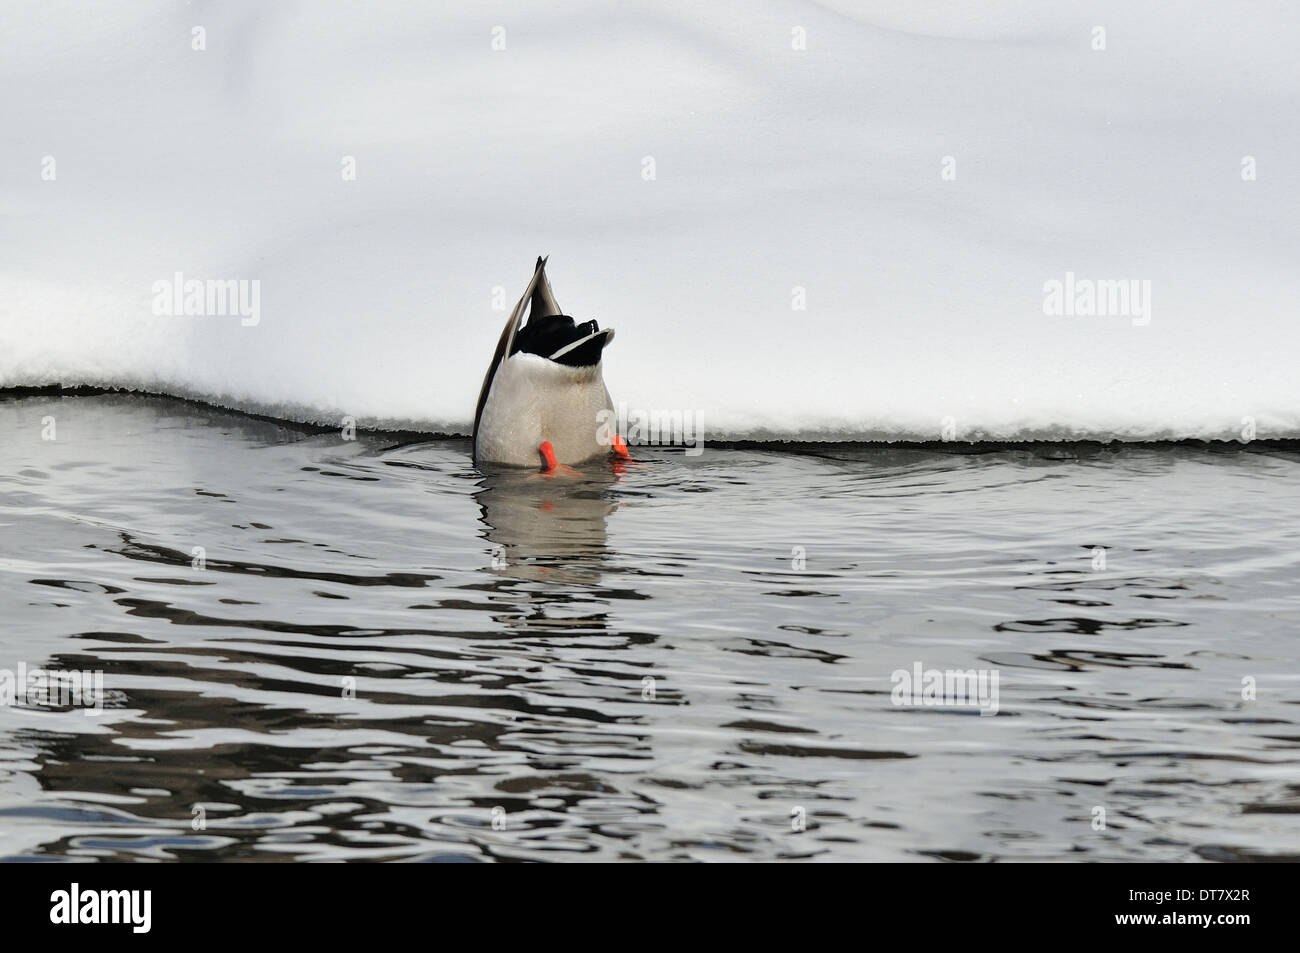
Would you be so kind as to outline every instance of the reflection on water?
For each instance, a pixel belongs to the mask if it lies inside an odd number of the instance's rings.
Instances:
[[[617,506],[611,491],[627,465],[603,462],[589,467],[579,476],[555,475],[499,470],[486,473],[474,495],[481,511],[487,539],[497,546],[493,554],[493,569],[516,580],[598,584],[606,547],[607,518]]]
[[[912,859],[1297,859],[1300,569],[1300,458],[1284,449],[1064,448],[973,454],[831,445],[807,452],[710,449],[700,458],[643,450],[631,464],[590,466],[575,480],[473,469],[465,441],[404,442],[375,434],[353,441],[160,399],[101,397],[0,399],[6,466],[0,474],[0,665],[104,672],[104,713],[29,703],[0,708],[0,856],[57,859]],[[997,671],[1001,694],[996,718],[962,707],[894,705],[891,673],[922,667]],[[45,416],[58,418],[58,440],[40,439]]]

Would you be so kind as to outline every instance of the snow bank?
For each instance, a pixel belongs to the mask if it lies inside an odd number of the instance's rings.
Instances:
[[[693,410],[713,436],[894,437],[1235,437],[1250,421],[1259,436],[1300,436],[1300,339],[1293,307],[1300,298],[1300,129],[1295,121],[1300,82],[1291,47],[1300,15],[1292,3],[1219,2],[1192,13],[1124,2],[983,4],[882,2],[552,4],[136,3],[120,7],[11,0],[0,15],[0,122],[5,132],[0,164],[0,386],[86,383],[150,389],[298,419],[465,431],[505,313],[529,278],[536,253],[551,253],[550,278],[566,311],[618,327],[605,364],[612,395],[632,408]],[[157,314],[154,283],[185,279],[259,283],[258,316]],[[1098,291],[1093,303],[1051,315],[1050,282]]]

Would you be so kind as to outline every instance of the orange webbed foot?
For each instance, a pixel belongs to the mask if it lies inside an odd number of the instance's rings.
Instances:
[[[538,450],[542,458],[543,464],[541,471],[529,478],[542,478],[553,479],[557,476],[581,476],[580,472],[568,466],[557,462],[553,446],[550,441],[543,441],[539,446]]]

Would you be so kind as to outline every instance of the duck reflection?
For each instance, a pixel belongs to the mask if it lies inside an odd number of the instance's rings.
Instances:
[[[505,578],[532,582],[600,584],[607,550],[607,517],[620,505],[613,501],[611,491],[621,478],[622,465],[602,463],[578,472],[549,475],[517,470],[485,470],[475,497],[481,508],[481,518],[486,527],[485,538],[494,546],[491,571]]]

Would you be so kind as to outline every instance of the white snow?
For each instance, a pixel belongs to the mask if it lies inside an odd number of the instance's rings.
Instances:
[[[142,2],[120,5],[8,0],[0,11],[0,386],[85,383],[150,389],[298,419],[465,431],[506,312],[522,289],[542,252],[559,301],[571,314],[619,329],[605,361],[611,395],[631,407],[697,412],[710,436],[895,437],[977,437],[1235,437],[1250,418],[1259,437],[1300,435],[1300,125],[1299,10],[1294,3],[1229,0],[1183,8],[1126,2],[858,2],[384,3]],[[154,315],[152,285],[179,273],[200,280],[260,281],[260,318]],[[1150,281],[1150,324],[1125,316],[1044,315],[1044,285],[1071,274],[1091,281]],[[194,27],[205,29],[206,50],[192,50]],[[1245,156],[1255,157],[1256,179],[1242,179]],[[356,180],[341,175],[346,156],[356,158]],[[943,179],[944,156],[955,159],[956,179]]]

